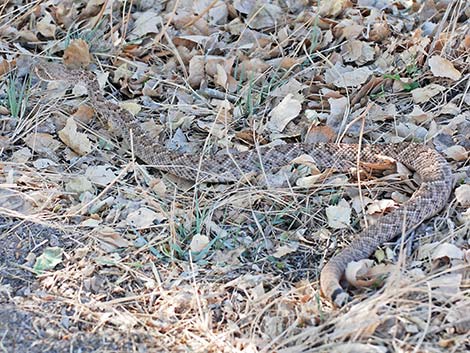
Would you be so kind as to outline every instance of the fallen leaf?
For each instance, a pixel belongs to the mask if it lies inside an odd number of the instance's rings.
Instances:
[[[369,270],[373,265],[375,261],[368,259],[364,259],[359,261],[353,261],[348,264],[345,271],[345,277],[349,283],[355,287],[359,287],[364,286],[360,284],[359,277],[363,277],[367,274]]]
[[[44,15],[37,23],[37,29],[40,34],[47,38],[52,38],[55,36],[55,32],[57,27],[54,23],[54,21],[51,15],[47,12],[46,11]]]
[[[261,29],[275,26],[279,18],[283,13],[282,9],[276,4],[271,4],[267,2],[259,3],[255,2],[256,6],[252,8],[248,15],[249,21],[248,21],[250,28],[255,29]]]
[[[326,17],[336,17],[342,13],[346,8],[350,8],[352,5],[350,1],[348,0],[332,0],[328,1],[325,1],[319,2],[319,6],[318,10],[320,15]]]
[[[462,274],[450,273],[430,280],[427,282],[432,289],[433,293],[436,297],[443,297],[441,298],[438,299],[445,300],[451,296],[457,295],[461,292],[460,288],[462,280]]]
[[[163,220],[162,215],[151,210],[145,207],[143,207],[131,213],[130,212],[126,219],[127,224],[131,226],[135,227],[139,229],[143,229],[151,227],[155,221],[159,221]]]
[[[276,258],[280,258],[284,256],[297,251],[298,247],[299,246],[293,245],[283,245],[279,247],[278,247],[274,253],[271,255]]]
[[[85,176],[94,184],[102,186],[106,186],[110,184],[116,177],[116,173],[112,170],[114,167],[110,165],[103,165],[99,166],[88,166],[85,172]]]
[[[110,252],[114,251],[119,248],[127,248],[129,245],[129,241],[122,237],[120,233],[112,228],[107,226],[102,226],[97,228],[93,231],[93,235],[100,241],[100,245],[105,252]]]
[[[193,237],[190,244],[190,250],[193,252],[198,252],[202,251],[206,248],[210,241],[208,237],[204,235],[198,234],[197,234],[193,236]]]
[[[301,101],[296,98],[295,99],[293,94],[289,94],[271,111],[270,115],[271,117],[267,125],[269,130],[275,132],[282,132],[289,122],[299,115],[302,107]]]
[[[337,87],[343,88],[352,87],[356,87],[366,82],[369,78],[372,73],[372,71],[366,67],[356,68],[351,67],[353,66],[343,66],[338,63],[335,66],[329,69],[325,70],[325,82],[334,84]]]
[[[443,153],[448,157],[456,161],[463,161],[467,160],[469,156],[467,151],[465,147],[458,145],[453,145],[444,150]]]
[[[120,102],[119,104],[121,108],[125,109],[131,113],[131,114],[136,115],[140,112],[142,108],[141,105],[133,101],[123,101],[125,102]]]
[[[437,55],[435,55],[430,58],[428,62],[431,70],[434,76],[438,77],[442,77],[449,78],[455,81],[459,80],[461,77],[461,72],[456,69],[453,64],[449,60],[444,58]]]
[[[140,38],[150,33],[159,33],[159,25],[164,22],[159,13],[150,10],[143,12],[136,12],[132,14],[135,19],[133,28],[127,37],[131,40]]]
[[[205,74],[205,64],[204,57],[202,56],[193,56],[190,61],[189,64],[189,70],[188,68],[189,74],[188,81],[192,88],[198,88],[204,78]]]
[[[366,213],[370,215],[378,214],[382,214],[386,212],[388,212],[396,208],[397,208],[397,206],[394,200],[388,199],[383,199],[381,200],[376,200],[371,203],[373,204],[369,204],[367,208]]]
[[[374,59],[374,50],[370,44],[359,40],[351,40],[342,45],[342,56],[345,62],[353,62],[359,65],[363,65],[368,62]]]
[[[470,185],[468,184],[465,184],[461,185],[455,189],[455,196],[457,201],[461,206],[466,207],[470,207]]]
[[[91,192],[95,191],[93,185],[89,179],[88,181],[88,178],[84,176],[77,176],[68,181],[65,185],[65,190],[68,192],[74,193],[81,194],[87,191]]]
[[[69,117],[64,128],[58,132],[59,137],[65,145],[69,147],[76,153],[81,156],[85,155],[91,152],[92,148],[91,142],[85,134],[77,131],[77,125],[73,118],[74,117]]]
[[[44,133],[29,133],[24,139],[25,144],[33,151],[37,153],[46,154],[50,154],[55,151],[61,146],[60,142],[54,139],[50,134]]]
[[[341,229],[348,228],[350,225],[351,208],[349,204],[345,199],[341,199],[337,206],[328,206],[326,209],[326,215],[328,220],[328,224],[330,228],[337,229]]]
[[[335,132],[330,126],[326,126],[320,125],[321,126],[311,125],[305,137],[305,143],[324,143],[333,142],[336,137],[336,133]]]
[[[463,251],[456,246],[452,244],[448,243],[444,243],[440,244],[433,250],[431,254],[431,258],[434,260],[446,257],[446,258],[453,259],[463,259]]]
[[[430,84],[422,88],[417,88],[411,91],[412,95],[412,96],[415,103],[424,103],[428,101],[433,97],[446,90],[443,86],[433,83]]]
[[[36,274],[41,274],[48,270],[50,270],[62,262],[63,249],[59,247],[46,247],[41,255],[37,257],[33,269]]]
[[[74,69],[85,68],[90,64],[91,60],[91,56],[89,50],[88,44],[82,39],[75,39],[77,40],[72,40],[71,44],[65,49],[63,57],[64,63],[67,67]]]
[[[51,166],[57,166],[57,163],[49,159],[43,158],[38,158],[40,159],[36,159],[33,163],[33,166],[38,169],[46,169]]]

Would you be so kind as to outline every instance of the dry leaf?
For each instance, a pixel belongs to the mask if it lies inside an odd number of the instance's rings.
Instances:
[[[337,62],[334,67],[329,69],[325,70],[325,82],[334,84],[337,87],[347,88],[348,87],[356,87],[366,82],[372,73],[372,71],[366,67],[356,68],[349,66],[343,66]]]
[[[345,62],[354,62],[359,65],[362,65],[374,59],[374,50],[370,44],[359,40],[351,40],[347,42],[342,46],[342,55]]]
[[[79,194],[79,195],[87,191],[92,193],[94,191],[93,184],[84,176],[77,176],[68,181],[65,185],[65,190],[68,192]]]
[[[461,292],[460,288],[462,280],[462,274],[450,273],[430,280],[428,281],[429,285],[432,289],[434,294],[438,299],[445,300],[449,297],[459,294]]]
[[[136,115],[140,112],[142,108],[141,105],[133,101],[125,101],[123,102],[119,102],[119,106],[124,109],[125,109],[135,116]]]
[[[132,16],[135,18],[134,27],[130,33],[129,32],[128,38],[132,40],[140,38],[150,33],[159,33],[159,28],[158,30],[159,25],[163,23],[163,19],[161,18],[160,14],[150,10],[143,12],[135,12]]]
[[[446,257],[446,258],[453,259],[463,259],[463,251],[456,246],[452,244],[448,243],[444,243],[440,244],[433,250],[431,254],[431,258],[434,260]]]
[[[193,237],[190,244],[190,250],[193,252],[199,252],[204,250],[210,242],[209,238],[207,236],[199,234],[197,234],[193,236]]]
[[[271,117],[267,125],[269,130],[275,132],[282,132],[287,125],[290,121],[297,117],[300,112],[302,107],[301,103],[302,103],[299,99],[295,98],[293,94],[289,94],[271,111],[270,115]]]
[[[84,40],[80,39],[77,39],[72,41],[70,45],[65,49],[63,57],[64,63],[67,67],[74,69],[85,68],[90,64],[91,60],[91,56],[89,50],[88,44]]]
[[[57,150],[61,146],[60,142],[54,139],[50,134],[44,133],[31,133],[26,136],[24,140],[25,144],[33,151],[39,153],[45,154],[49,154]]]
[[[348,228],[350,225],[351,208],[349,204],[345,199],[341,199],[337,206],[328,206],[326,210],[326,215],[328,220],[328,224],[330,228],[337,229],[341,229]]]
[[[429,65],[434,76],[438,77],[442,77],[449,78],[455,81],[459,80],[461,78],[461,74],[453,65],[449,60],[439,56],[435,55],[429,59]]]
[[[433,97],[446,90],[443,86],[433,83],[430,84],[422,88],[417,88],[412,91],[412,96],[415,103],[424,103],[428,101]]]
[[[455,189],[455,196],[457,201],[461,206],[466,207],[470,207],[470,185],[468,184],[465,184],[461,185]]]
[[[40,34],[47,38],[52,38],[55,36],[55,32],[57,27],[53,22],[54,22],[52,16],[47,12],[46,11],[42,19],[40,19],[37,23],[37,29]]]
[[[442,152],[448,157],[456,161],[464,161],[468,159],[468,152],[465,148],[465,147],[459,145],[456,145],[449,147]]]
[[[164,219],[161,214],[155,212],[145,207],[143,207],[133,212],[129,213],[126,219],[127,224],[131,226],[139,229],[143,229],[151,227],[155,221],[160,221]]]
[[[359,280],[360,277],[365,277],[369,270],[373,265],[375,261],[368,259],[364,259],[359,261],[353,261],[348,264],[345,271],[345,277],[349,283],[355,287],[359,287],[364,286],[364,281]]]
[[[253,29],[261,29],[274,26],[283,13],[282,9],[278,5],[265,2],[259,4],[255,2],[256,6],[252,8],[248,16],[249,20],[249,26]]]
[[[103,165],[99,166],[88,166],[85,172],[85,176],[94,184],[102,186],[106,186],[110,184],[116,177],[116,175],[113,170],[113,166],[109,165]]]
[[[305,137],[305,143],[324,143],[333,142],[336,137],[336,134],[334,130],[329,126],[319,126],[311,125]]]
[[[86,135],[77,131],[77,125],[73,118],[74,117],[69,117],[64,128],[58,132],[59,137],[65,145],[66,145],[79,155],[83,156],[91,152],[92,148],[91,143]]]
[[[298,246],[294,244],[292,245],[283,245],[277,248],[275,252],[271,255],[276,258],[280,258],[284,256],[297,251],[298,247]]]
[[[376,200],[371,203],[367,208],[367,209],[366,213],[370,215],[378,214],[382,214],[391,211],[396,208],[397,208],[397,206],[394,200],[388,199],[383,199],[381,200]]]
[[[106,226],[96,228],[93,234],[100,242],[100,245],[103,250],[107,252],[112,252],[119,248],[127,248],[129,245],[129,241],[122,237],[119,232],[110,227]]]
[[[409,115],[411,123],[420,124],[426,121],[432,117],[432,115],[425,112],[424,112],[420,106],[415,105],[413,108],[413,110]]]
[[[205,61],[203,56],[195,56],[190,60],[189,65],[189,70],[188,68],[189,74],[188,81],[192,88],[198,88],[204,78],[205,74]]]
[[[84,124],[88,124],[92,119],[95,113],[94,109],[90,106],[85,104],[83,104],[78,107],[77,111],[73,114],[73,118]]]
[[[345,9],[351,7],[352,5],[350,1],[348,0],[332,0],[328,1],[320,1],[318,10],[320,15],[326,17],[336,17],[342,13]]]

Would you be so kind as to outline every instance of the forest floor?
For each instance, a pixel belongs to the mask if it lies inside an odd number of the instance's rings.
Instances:
[[[122,1],[100,0],[8,0],[0,3],[0,332],[0,352],[287,352],[468,352],[470,348],[470,162],[470,4],[464,0],[345,0],[323,1],[291,0],[146,0]],[[140,141],[123,141],[94,110],[83,87],[62,82],[40,82],[32,68],[39,60],[60,62],[71,68],[81,68],[95,74],[107,99],[130,111],[155,137],[155,143],[174,150],[202,156],[292,142],[398,143],[410,141],[426,144],[441,152],[451,166],[456,183],[446,208],[413,230],[379,248],[370,259],[350,265],[345,281],[353,300],[343,308],[336,308],[320,294],[318,278],[322,265],[350,242],[355,233],[406,201],[420,184],[415,174],[402,165],[370,166],[374,173],[339,173],[320,171],[306,158],[249,182],[229,184],[197,184],[162,172],[135,157],[131,147]]]

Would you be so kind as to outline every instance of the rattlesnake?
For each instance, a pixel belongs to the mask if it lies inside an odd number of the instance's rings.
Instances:
[[[451,170],[447,162],[437,151],[424,145],[412,143],[364,145],[323,143],[315,144],[287,144],[255,149],[251,151],[206,157],[172,151],[157,143],[130,113],[104,97],[93,74],[87,71],[69,69],[60,64],[40,62],[35,67],[36,76],[45,81],[66,81],[73,84],[80,83],[86,87],[92,106],[100,115],[109,120],[124,140],[133,141],[134,152],[142,161],[159,169],[186,179],[208,182],[237,182],[247,174],[274,169],[289,164],[294,158],[308,154],[319,168],[332,168],[341,172],[346,172],[357,165],[358,155],[362,163],[378,163],[383,161],[383,156],[388,156],[402,163],[419,174],[421,181],[419,189],[400,207],[381,217],[379,221],[360,232],[352,242],[324,266],[320,275],[320,286],[324,295],[338,306],[344,305],[350,299],[339,283],[348,263],[369,257],[378,246],[393,238],[404,230],[409,230],[440,211],[446,203],[451,193],[453,183]]]

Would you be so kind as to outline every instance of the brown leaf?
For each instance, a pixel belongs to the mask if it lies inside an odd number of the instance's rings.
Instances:
[[[334,130],[329,126],[319,126],[311,125],[307,132],[306,136],[305,137],[305,143],[322,143],[333,142],[336,137],[336,134]]]
[[[77,39],[72,41],[70,45],[65,49],[63,57],[64,63],[67,67],[75,69],[87,67],[91,61],[91,57],[88,45],[85,41],[81,39]]]

